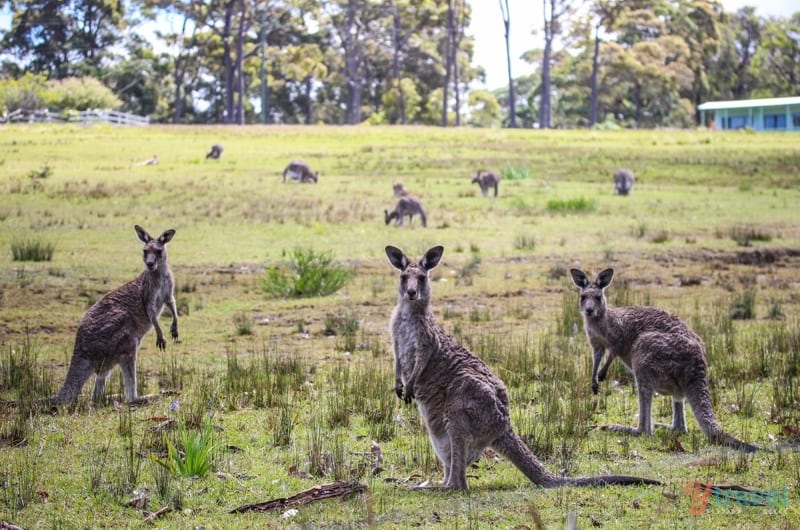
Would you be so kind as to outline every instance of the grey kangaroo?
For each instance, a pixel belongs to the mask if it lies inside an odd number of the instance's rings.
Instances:
[[[616,193],[620,195],[628,195],[632,190],[635,179],[633,172],[627,169],[617,169],[614,174],[614,184]]]
[[[168,306],[173,318],[169,332],[174,340],[178,340],[178,315],[174,294],[174,280],[167,261],[166,245],[174,236],[175,230],[168,230],[155,240],[141,227],[136,225],[135,230],[140,240],[144,243],[143,260],[146,268],[138,277],[104,296],[89,309],[80,322],[77,330],[73,354],[64,384],[57,394],[49,399],[51,404],[64,404],[75,400],[91,374],[96,373],[93,401],[97,402],[103,398],[106,379],[113,368],[119,363],[122,372],[125,398],[129,402],[137,401],[136,372],[137,353],[143,337],[153,327],[156,331],[156,346],[161,350],[165,349],[166,341],[158,320],[164,306]]]
[[[287,175],[288,174],[291,180],[296,180],[300,183],[318,182],[319,172],[312,172],[308,164],[301,160],[294,160],[287,165],[283,172],[283,181],[285,184]]]
[[[220,158],[223,151],[223,147],[222,144],[217,143],[212,146],[210,151],[206,156],[206,158],[218,159]]]
[[[474,178],[472,179],[471,183],[477,183],[481,190],[483,197],[487,197],[490,188],[494,188],[494,196],[497,197],[500,178],[496,173],[479,170]]]
[[[409,223],[415,214],[419,214],[423,228],[427,226],[427,219],[420,200],[413,196],[409,195],[405,195],[400,198],[397,203],[395,209],[391,212],[385,211],[385,224],[387,225],[394,219],[397,226],[402,226],[404,216],[409,215]]]
[[[611,284],[614,272],[611,268],[601,271],[593,283],[582,270],[571,269],[572,280],[580,290],[580,308],[583,318],[586,335],[593,351],[592,390],[597,394],[600,381],[604,380],[611,362],[617,357],[633,372],[638,395],[639,425],[635,428],[617,425],[607,426],[610,430],[648,435],[652,434],[651,408],[654,392],[672,396],[673,422],[668,428],[678,432],[686,432],[684,409],[684,398],[688,400],[702,431],[714,442],[748,452],[756,451],[757,447],[738,440],[723,431],[713,412],[707,378],[707,366],[705,346],[701,338],[675,315],[654,307],[635,306],[616,308],[609,307],[605,295],[605,289]],[[608,357],[604,365],[598,368],[607,349]]]
[[[486,447],[490,447],[506,457],[536,485],[550,487],[567,485],[590,486],[608,485],[660,484],[653,480],[635,477],[613,475],[593,477],[567,478],[550,473],[539,461],[510,425],[508,393],[503,382],[494,375],[485,363],[446,333],[436,320],[430,309],[431,291],[429,272],[438,265],[443,253],[442,245],[429,249],[418,263],[412,262],[398,247],[386,246],[385,251],[391,265],[399,271],[398,301],[391,316],[390,325],[395,363],[395,393],[408,404],[414,399],[426,426],[433,447],[444,467],[444,489],[467,489],[466,468],[478,459]]]

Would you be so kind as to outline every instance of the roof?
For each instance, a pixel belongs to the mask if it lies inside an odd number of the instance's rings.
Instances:
[[[714,101],[703,103],[698,106],[698,110],[716,110],[731,109],[754,108],[794,105],[800,105],[800,97],[783,97],[779,98],[772,98],[744,100]]]

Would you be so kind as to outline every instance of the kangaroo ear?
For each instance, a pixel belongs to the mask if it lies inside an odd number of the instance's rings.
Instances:
[[[163,244],[169,243],[175,234],[175,230],[173,229],[169,229],[164,232],[159,238],[159,242]]]
[[[390,245],[387,245],[385,249],[386,254],[392,266],[401,271],[405,270],[409,263],[408,259],[405,255],[400,249]]]
[[[570,272],[573,282],[576,286],[582,289],[586,287],[590,283],[585,273],[578,269],[572,268]]]
[[[135,225],[135,230],[139,239],[145,244],[152,240],[152,238],[147,232],[145,229],[138,225]]]
[[[437,266],[442,256],[444,249],[442,245],[436,246],[428,250],[423,257],[420,264],[426,271],[430,271]]]
[[[614,270],[610,268],[608,268],[599,273],[596,280],[596,283],[599,288],[604,289],[608,287],[612,282]]]

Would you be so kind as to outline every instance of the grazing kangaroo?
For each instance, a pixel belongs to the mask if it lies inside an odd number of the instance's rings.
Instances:
[[[759,448],[736,439],[723,431],[713,412],[707,378],[707,366],[705,346],[701,338],[675,315],[654,307],[637,306],[614,308],[608,307],[604,290],[611,284],[614,272],[611,268],[601,272],[592,283],[582,270],[571,269],[572,280],[580,290],[580,308],[583,318],[586,335],[593,351],[592,390],[596,395],[600,381],[604,380],[611,362],[617,357],[633,372],[638,395],[639,423],[637,428],[615,425],[606,427],[612,431],[652,435],[651,408],[654,392],[672,396],[673,422],[668,428],[678,432],[686,432],[683,400],[687,398],[702,431],[716,443],[751,452]],[[609,354],[605,364],[597,370],[607,349]]]
[[[614,184],[616,193],[620,195],[628,195],[632,190],[635,178],[633,172],[627,169],[617,169],[614,174]]]
[[[446,333],[430,311],[431,291],[429,272],[438,265],[443,253],[442,245],[429,249],[418,263],[412,262],[398,247],[386,246],[385,251],[391,265],[399,271],[398,301],[391,316],[390,325],[395,363],[395,393],[408,404],[414,399],[426,426],[433,447],[444,467],[444,488],[467,489],[466,468],[478,459],[487,446],[504,455],[536,485],[551,487],[566,485],[595,486],[610,484],[660,484],[656,481],[635,477],[614,475],[576,478],[561,477],[546,470],[510,425],[508,392],[502,381],[494,375],[485,363]]]
[[[93,401],[98,402],[103,396],[106,379],[113,368],[119,363],[123,377],[125,400],[131,403],[137,399],[136,374],[136,357],[142,338],[153,327],[156,331],[156,344],[159,350],[165,350],[166,341],[158,320],[165,303],[173,317],[170,332],[173,339],[178,340],[178,316],[174,294],[174,280],[167,261],[166,245],[174,236],[175,230],[167,230],[157,239],[152,238],[142,227],[136,225],[135,230],[140,240],[144,243],[143,258],[146,268],[136,279],[107,294],[92,306],[81,320],[77,330],[73,354],[65,381],[58,393],[49,400],[51,404],[63,404],[76,400],[83,386],[92,373],[96,374]]]
[[[145,161],[140,164],[141,165],[147,166],[154,165],[158,165],[159,160],[157,155],[154,155],[152,158]]]
[[[396,226],[402,226],[404,216],[408,215],[410,223],[414,214],[419,214],[423,228],[427,226],[427,222],[426,215],[422,207],[420,200],[410,195],[407,195],[400,198],[397,203],[395,209],[391,212],[385,211],[385,222],[387,226],[394,218]]]
[[[471,183],[477,183],[481,190],[482,195],[486,197],[490,188],[494,188],[494,196],[497,197],[500,178],[496,173],[479,170],[476,175],[472,180]]]
[[[211,151],[206,155],[206,159],[210,158],[214,159],[218,159],[220,158],[223,151],[223,147],[221,144],[217,143],[218,144],[214,144],[211,148]]]
[[[315,184],[318,180],[319,172],[312,172],[308,164],[301,160],[294,160],[287,165],[283,172],[283,181],[285,184],[287,175],[288,174],[291,180],[296,180],[301,183],[314,182]]]

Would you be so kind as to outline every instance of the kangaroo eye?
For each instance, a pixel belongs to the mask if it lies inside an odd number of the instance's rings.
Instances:
[[[586,296],[584,295],[580,295],[580,301],[583,302],[586,300]]]

